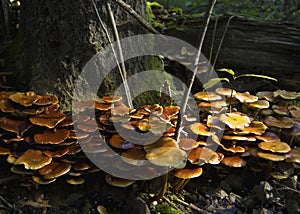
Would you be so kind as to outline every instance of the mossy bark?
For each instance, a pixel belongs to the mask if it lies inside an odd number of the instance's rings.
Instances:
[[[13,71],[13,74],[9,80],[10,84],[14,86],[18,91],[33,90],[41,94],[54,94],[58,95],[61,101],[61,105],[64,110],[71,110],[72,93],[75,81],[90,58],[99,51],[108,45],[108,40],[103,28],[101,27],[95,11],[92,2],[87,0],[82,0],[74,1],[68,0],[64,1],[54,0],[49,1],[45,0],[39,1],[22,1],[20,23],[21,27],[15,40],[9,45],[0,54],[6,58],[8,66],[7,70]],[[131,35],[146,33],[130,15],[113,3],[112,7],[121,39]],[[112,71],[107,77],[105,82],[100,86],[99,95],[103,95],[110,94],[120,85],[122,81],[118,71]],[[149,68],[147,62],[151,57],[133,59],[127,64],[128,76]],[[111,21],[109,18],[105,1],[95,0],[96,4],[101,17],[106,26],[110,37],[114,40]],[[128,0],[126,1],[131,7],[144,17],[146,6],[146,1]],[[86,90],[82,90],[83,95]]]

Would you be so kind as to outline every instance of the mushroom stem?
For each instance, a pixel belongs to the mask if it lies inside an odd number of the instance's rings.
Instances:
[[[163,180],[163,186],[159,193],[157,194],[156,199],[158,201],[162,199],[165,194],[167,190],[168,183],[169,173],[167,173],[162,176]]]
[[[181,191],[190,180],[191,179],[187,179],[177,178],[176,179],[173,184],[173,188],[174,192],[178,193],[179,192]]]
[[[289,142],[290,147],[291,146],[295,138],[295,135],[292,135],[290,141]]]

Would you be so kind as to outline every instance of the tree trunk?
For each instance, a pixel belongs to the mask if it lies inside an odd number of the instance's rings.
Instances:
[[[15,85],[19,86],[16,90],[33,90],[38,93],[45,94],[49,93],[58,95],[61,101],[63,110],[70,110],[70,102],[72,98],[73,84],[84,66],[93,55],[108,45],[108,40],[106,35],[98,20],[92,1],[88,0],[78,0],[74,1],[70,0],[63,1],[57,0],[38,0],[34,1],[22,1],[20,21],[20,30],[12,45],[9,48],[9,55],[13,55],[18,53],[13,62],[14,68],[14,74],[11,79]],[[112,3],[112,9],[114,13],[120,36],[120,38],[145,32],[129,14],[116,5]],[[109,34],[113,41],[116,41],[112,31],[112,23],[109,17],[106,5],[107,1],[99,0],[95,0],[99,13],[108,30]],[[102,94],[107,94],[112,92],[121,82],[118,72],[114,72],[101,87]],[[133,0],[127,0],[126,3],[132,6],[140,15],[144,16],[146,7],[145,1]],[[141,60],[135,60],[127,70],[130,71],[129,75],[143,69],[143,65],[137,62]],[[17,50],[14,54],[12,50]]]
[[[231,21],[222,46],[217,62],[217,68],[224,67],[235,69],[237,74],[246,73],[257,73],[267,75],[278,78],[280,85],[288,90],[299,90],[300,78],[300,64],[299,60],[300,52],[300,26],[295,24],[267,22],[252,20],[240,17],[234,17]],[[217,24],[217,28],[214,41],[212,43],[212,38],[215,21],[214,19],[210,24],[207,34],[203,50],[203,54],[208,58],[211,47],[213,43],[213,61],[229,17],[220,17]],[[184,19],[185,25],[190,24],[183,30],[182,26],[179,30],[170,31],[166,34],[173,36],[178,37],[196,46],[199,31],[199,24],[202,20],[188,20]]]

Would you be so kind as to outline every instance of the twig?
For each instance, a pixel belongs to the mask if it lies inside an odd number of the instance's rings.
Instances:
[[[142,26],[150,32],[156,34],[160,34],[160,32],[159,32],[152,27],[151,26],[148,22],[145,21],[143,17],[141,17],[138,13],[133,10],[131,6],[125,3],[124,1],[120,0],[115,0],[115,2],[131,15],[133,18],[137,20],[137,22],[141,24],[141,26]]]
[[[212,69],[215,67],[216,63],[217,60],[222,46],[223,42],[229,26],[231,19],[235,16],[230,16],[225,27],[221,40],[218,47],[216,55],[214,59],[214,61],[212,65]]]
[[[176,198],[176,201],[180,203],[185,206],[195,210],[199,212],[204,212],[204,210],[191,203],[188,203],[178,198]]]
[[[180,135],[180,134],[182,127],[183,120],[182,119],[185,113],[190,92],[191,92],[192,86],[194,82],[195,77],[197,73],[198,65],[201,54],[203,44],[206,33],[209,23],[212,11],[214,6],[216,2],[216,0],[211,0],[209,3],[205,16],[205,21],[203,24],[201,36],[201,39],[199,45],[197,56],[196,56],[194,65],[195,67],[193,71],[193,73],[189,79],[189,86],[185,93],[183,97],[183,102],[180,108],[180,112],[177,123],[175,134],[175,138],[178,143]]]
[[[277,190],[281,190],[281,189],[285,190],[289,190],[297,193],[300,194],[300,191],[297,190],[287,186],[279,183],[273,180],[272,181],[273,183],[277,185],[284,187],[280,189]]]
[[[113,31],[115,35],[116,40],[119,54],[121,66],[122,79],[124,86],[126,96],[129,108],[133,108],[132,100],[131,97],[129,88],[127,82],[127,76],[126,71],[123,54],[122,53],[122,48],[120,43],[119,34],[117,29],[116,24],[114,17],[114,15],[111,8],[110,3],[107,3],[107,6],[109,14],[113,27]]]
[[[167,198],[168,197],[163,196],[163,199],[169,204],[176,210],[182,210],[180,209],[171,201]]]

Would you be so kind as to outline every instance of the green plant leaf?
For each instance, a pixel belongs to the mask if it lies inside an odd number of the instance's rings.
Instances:
[[[232,75],[233,76],[235,76],[235,72],[231,69],[223,68],[219,69],[217,69],[217,71],[226,72]]]
[[[263,75],[251,74],[242,74],[234,78],[236,79],[242,77],[254,77],[266,79],[270,80],[278,82],[276,81],[279,81],[275,78],[274,78],[267,76]]]
[[[227,78],[213,78],[211,79],[206,83],[203,85],[203,89],[205,90],[212,87],[221,81],[226,81],[230,83],[230,80]]]

